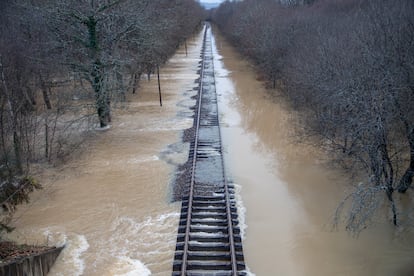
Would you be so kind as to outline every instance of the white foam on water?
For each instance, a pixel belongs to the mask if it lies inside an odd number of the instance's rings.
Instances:
[[[95,131],[105,131],[111,129],[112,126],[110,125],[104,126],[106,127],[101,127],[98,125],[95,126]]]
[[[255,276],[257,275],[252,272],[250,270],[248,266],[246,266],[246,270],[245,271],[247,276]]]
[[[187,129],[191,127],[194,121],[190,118],[175,118],[177,119],[166,121],[154,121],[148,122],[137,131],[144,132],[154,132],[173,131],[177,131]]]
[[[123,257],[118,257],[114,268],[109,271],[111,275],[118,276],[147,276],[151,275],[151,271],[140,261],[138,260],[132,259],[126,256],[121,256]]]
[[[137,219],[130,217],[126,216],[122,216],[116,219],[112,225],[112,231],[116,231],[119,227],[126,228],[131,231],[131,234],[137,234],[145,230],[151,230],[153,226],[157,226],[159,228],[168,228],[166,221],[170,219],[175,219],[181,214],[176,212],[169,212],[171,213],[166,213],[153,217],[154,216],[149,216],[145,218],[141,221],[137,221]]]
[[[125,263],[127,260],[130,264],[130,269],[116,273],[123,275],[122,273],[130,273],[124,275],[151,275],[149,274],[133,274],[143,267],[139,265],[137,260],[155,275],[158,273],[167,273],[166,269],[170,270],[176,237],[176,225],[180,212],[168,212],[142,218],[135,218],[131,216],[121,216],[116,218],[110,226],[110,231],[113,233],[110,239],[105,242],[104,247],[107,248],[106,254],[109,254],[119,259],[118,262]],[[114,267],[118,267],[117,263]]]
[[[44,233],[48,241],[48,245],[62,246],[64,245],[65,247],[59,256],[56,262],[52,268],[48,275],[57,276],[70,275],[57,271],[71,271],[69,274],[75,276],[83,274],[85,268],[85,264],[82,258],[82,254],[89,248],[89,244],[85,236],[76,234],[67,234],[59,232],[51,232],[48,228]]]
[[[128,164],[135,164],[148,162],[153,161],[158,161],[159,159],[160,158],[156,155],[154,155],[152,156],[147,157],[141,158],[143,157],[139,158],[132,158],[127,161]]]
[[[53,265],[48,275],[57,276],[67,276],[65,275],[75,276],[82,275],[85,268],[85,263],[82,255],[89,248],[89,244],[85,236],[74,233],[67,233],[59,227],[46,227],[48,228],[26,229],[19,231],[12,232],[8,237],[12,240],[24,241],[29,244],[42,245],[60,247],[64,246],[64,248]]]
[[[53,231],[49,228],[43,231],[43,236],[45,237],[48,246],[54,246],[58,247],[65,246],[67,242],[67,235],[59,231]]]
[[[239,223],[238,225],[239,227],[242,240],[246,240],[246,230],[248,226],[246,222],[246,210],[247,210],[243,202],[241,195],[242,186],[233,182],[232,184],[233,184],[235,189],[235,193],[236,205],[238,213],[238,219]],[[253,272],[252,273],[247,265],[246,264],[246,269],[245,271],[247,276],[256,276]]]
[[[241,192],[242,186],[235,183],[233,183],[235,188],[235,191],[236,205],[238,213],[239,227],[242,239],[244,240],[246,238],[245,236],[246,230],[248,226],[246,222],[246,207],[245,207],[241,196]]]
[[[153,155],[149,156],[145,156],[128,158],[128,159],[124,157],[124,158],[111,159],[107,160],[102,160],[98,162],[95,162],[97,170],[101,170],[103,166],[107,166],[112,168],[116,165],[117,166],[123,167],[126,165],[124,164],[133,165],[140,164],[150,162],[158,161],[161,159],[156,155]]]

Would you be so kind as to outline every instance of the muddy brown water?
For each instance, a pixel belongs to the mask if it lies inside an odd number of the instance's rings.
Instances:
[[[171,203],[170,184],[176,165],[184,162],[188,153],[188,145],[183,145],[180,137],[182,130],[191,127],[192,121],[190,108],[195,102],[189,98],[195,94],[194,89],[200,57],[202,33],[188,41],[188,57],[183,46],[168,63],[161,68],[161,82],[163,101],[163,107],[159,107],[157,79],[154,75],[149,83],[143,76],[137,95],[129,95],[125,110],[120,108],[113,111],[113,124],[110,130],[98,132],[94,141],[89,142],[89,147],[84,149],[79,158],[68,163],[63,168],[45,171],[41,177],[45,189],[32,195],[32,204],[20,207],[12,224],[17,228],[9,237],[22,242],[41,244],[67,244],[49,275],[167,275],[171,272],[180,208],[180,203]]]
[[[336,231],[332,230],[332,216],[336,207],[345,194],[349,180],[339,171],[327,168],[325,156],[315,148],[302,144],[297,144],[292,125],[293,115],[281,98],[271,98],[264,88],[263,83],[257,81],[253,68],[236,53],[223,38],[216,34],[215,47],[215,66],[217,91],[220,95],[220,104],[222,132],[225,147],[227,170],[240,190],[240,194],[245,211],[244,252],[247,264],[252,272],[258,275],[361,275],[414,275],[414,233],[407,230],[400,234],[394,229],[389,221],[378,221],[372,229],[365,230],[358,238],[353,237],[341,228]]]
[[[126,109],[119,109],[114,112],[114,122],[111,129],[98,134],[96,141],[88,144],[78,160],[73,160],[62,168],[46,170],[41,176],[45,189],[34,193],[31,204],[19,208],[13,223],[16,229],[9,238],[30,243],[67,244],[49,275],[171,275],[180,207],[180,203],[171,203],[171,181],[176,165],[184,163],[189,147],[179,141],[182,130],[191,126],[190,108],[195,102],[191,100],[199,61],[202,37],[201,33],[188,43],[188,58],[183,47],[161,70],[164,106],[160,109],[155,78],[150,82],[143,80],[138,94],[129,96]],[[320,160],[320,153],[311,147],[292,143],[293,128],[290,123],[291,113],[282,102],[271,100],[253,70],[220,36],[216,34],[213,46],[215,57],[215,71],[227,172],[238,187],[239,209],[244,236],[244,251],[247,264],[254,275],[414,275],[414,234],[410,232],[398,235],[388,223],[378,223],[375,228],[365,230],[357,240],[342,230],[331,231],[330,218],[337,204],[344,194],[346,181],[340,172],[327,169]]]

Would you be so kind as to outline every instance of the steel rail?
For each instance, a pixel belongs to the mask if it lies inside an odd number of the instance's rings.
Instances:
[[[229,239],[230,247],[231,260],[233,276],[237,276],[237,261],[236,257],[234,240],[233,223],[231,211],[230,200],[230,195],[227,180],[225,169],[224,157],[223,154],[221,159],[222,163],[223,171],[224,182],[226,202],[226,208],[228,224]],[[213,77],[215,83],[214,62],[214,57],[213,59],[212,65],[213,69]],[[220,141],[222,141],[221,128],[219,127],[218,129],[219,133]],[[222,152],[224,152],[223,149],[222,143],[220,143],[221,151]],[[212,48],[212,43],[210,43],[210,47]],[[213,52],[211,48],[212,55],[213,57]],[[217,100],[216,102],[217,106],[218,106]]]
[[[187,272],[187,266],[189,250],[189,245],[191,228],[191,224],[195,184],[195,175],[197,163],[197,148],[198,150],[200,123],[201,119],[203,88],[203,84],[206,59],[206,52],[211,53],[211,65],[213,69],[213,79],[215,84],[214,69],[214,60],[212,46],[211,33],[210,36],[210,49],[207,50],[208,43],[207,42],[207,36],[210,26],[206,25],[204,33],[202,53],[202,58],[199,85],[199,89],[197,115],[195,122],[195,127],[193,155],[190,186],[188,201],[185,232],[181,268],[181,275],[185,276]],[[235,244],[233,223],[230,193],[225,172],[224,161],[223,155],[221,155],[221,160],[223,172],[224,194],[226,214],[228,233],[228,238],[229,250],[232,273],[233,276],[236,276],[238,270]],[[220,151],[223,152],[223,149],[221,141],[222,136],[221,135],[220,124],[218,122],[218,128],[220,143]],[[216,99],[217,111],[218,109],[218,104]]]
[[[187,217],[185,235],[184,243],[182,264],[181,275],[186,275],[188,249],[190,234],[191,219],[192,211],[191,213],[193,203],[194,191],[195,173],[197,157],[197,149],[198,145],[201,108],[203,84],[204,69],[205,63],[204,63],[206,40],[208,26],[206,25],[204,34],[202,50],[203,53],[200,76],[199,85],[199,89],[198,106],[196,124],[195,133],[195,137],[192,166],[190,188],[188,200]]]

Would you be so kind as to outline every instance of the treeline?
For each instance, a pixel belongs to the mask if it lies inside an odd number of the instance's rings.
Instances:
[[[32,163],[57,160],[72,150],[74,146],[80,143],[83,134],[98,122],[102,128],[107,126],[111,119],[111,103],[116,100],[123,101],[128,91],[135,93],[141,74],[153,72],[156,66],[163,63],[200,27],[205,12],[195,0],[178,0],[174,1],[162,0],[102,0],[98,1],[88,0],[52,0],[33,1],[25,0],[0,1],[0,196],[0,201],[6,211],[12,207],[2,202],[21,202],[13,197],[26,198],[25,190],[29,191],[35,183],[31,179],[14,177],[27,174]]]
[[[359,177],[353,193],[346,198],[338,208],[337,219],[344,218],[348,229],[357,232],[366,227],[378,210],[387,204],[394,225],[406,223],[413,209],[412,181],[414,174],[414,0],[321,0],[301,5],[288,0],[283,4],[273,0],[245,0],[240,2],[225,2],[214,12],[213,19],[225,35],[241,52],[255,63],[273,88],[277,88],[298,112],[305,135],[309,135],[323,148],[329,151],[334,160]],[[405,195],[396,196],[396,191]]]

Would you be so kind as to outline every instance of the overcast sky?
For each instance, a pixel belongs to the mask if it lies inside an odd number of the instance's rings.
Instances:
[[[226,1],[224,0],[200,0],[200,2],[205,3],[220,3]]]

